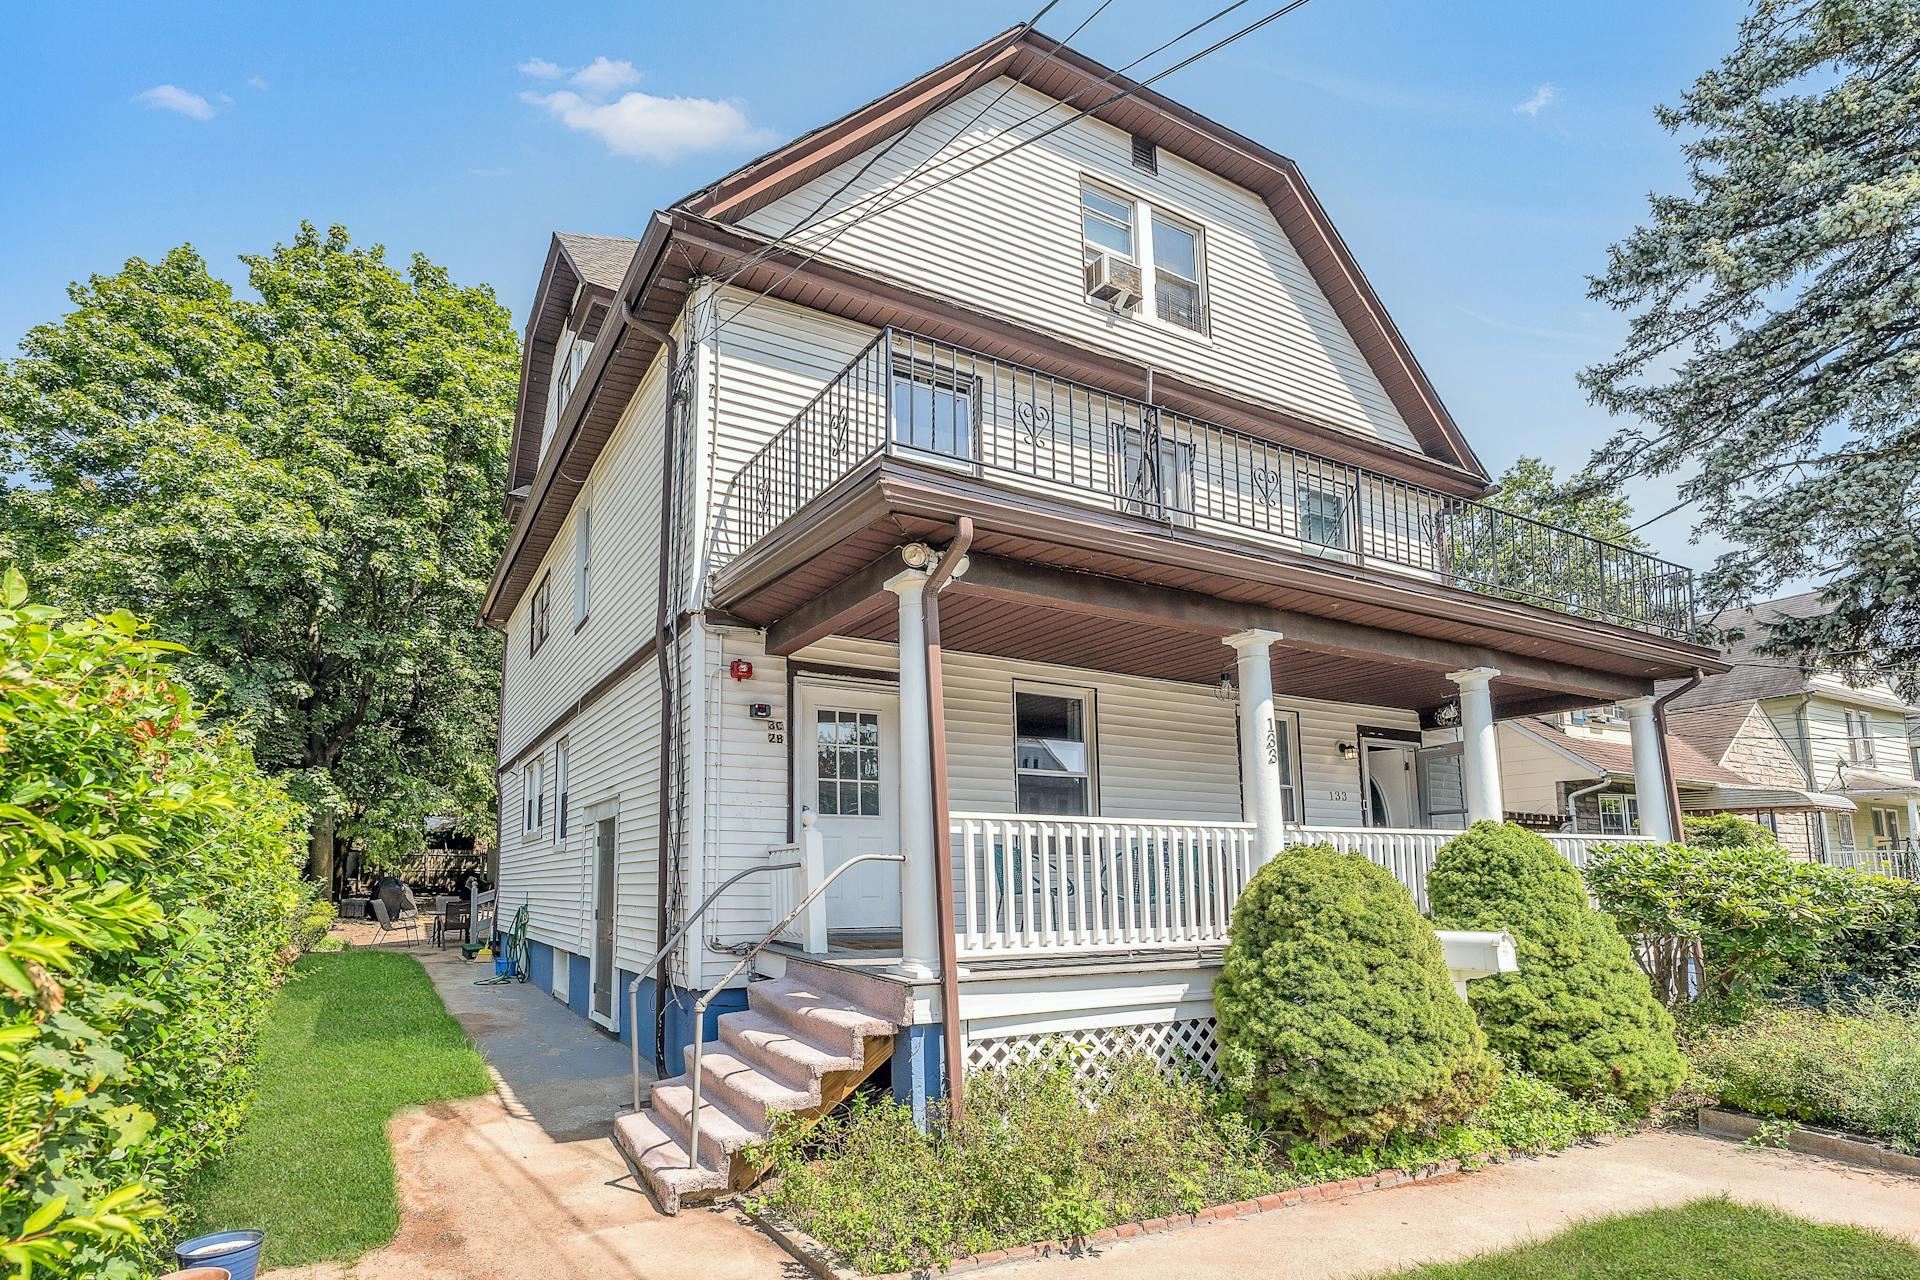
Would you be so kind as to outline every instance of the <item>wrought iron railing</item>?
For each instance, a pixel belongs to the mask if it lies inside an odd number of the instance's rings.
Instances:
[[[742,554],[869,459],[884,454],[965,473],[1012,488],[1102,507],[1163,525],[1223,534],[1348,565],[1389,567],[1457,588],[1679,638],[1693,631],[1693,576],[1684,566],[1470,499],[1460,498],[1023,366],[896,329],[885,329],[739,471],[720,513],[717,548],[723,559]]]

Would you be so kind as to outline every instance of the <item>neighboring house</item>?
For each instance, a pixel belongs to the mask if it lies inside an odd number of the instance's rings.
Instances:
[[[1919,713],[1881,680],[1846,675],[1843,670],[1805,669],[1793,660],[1759,652],[1770,636],[1769,622],[1780,618],[1816,616],[1823,608],[1818,593],[1807,593],[1720,614],[1715,625],[1740,635],[1729,645],[1729,671],[1709,677],[1671,702],[1669,715],[1701,716],[1708,708],[1730,717],[1758,710],[1771,724],[1796,765],[1806,789],[1850,801],[1852,810],[1831,808],[1806,828],[1795,848],[1818,860],[1851,865],[1887,865],[1913,871],[1912,854],[1920,849],[1920,763],[1907,725]]]
[[[1055,1033],[1214,1064],[1211,989],[1235,896],[1256,867],[1288,841],[1325,840],[1382,860],[1415,887],[1449,829],[1503,812],[1494,718],[1609,702],[1646,710],[1656,681],[1720,665],[1691,635],[1691,579],[1686,569],[1484,507],[1489,478],[1291,161],[1037,34],[1004,35],[642,220],[637,242],[556,236],[531,313],[507,501],[515,526],[484,608],[506,639],[500,738],[502,919],[527,908],[534,978],[673,1073],[707,1001],[699,1169],[690,1169],[692,1082],[663,1081],[645,1112],[619,1120],[620,1140],[667,1203],[745,1176],[734,1157],[776,1111],[817,1110],[889,1058],[895,1090],[922,1106],[948,1070],[1018,1059]],[[1661,792],[1662,749],[1642,715],[1639,780]],[[1060,103],[1129,93],[1081,119]],[[773,946],[742,959],[824,883]],[[1572,857],[1593,837],[1555,836]]]
[[[1635,786],[1632,744],[1627,718],[1615,706],[1597,706],[1555,715],[1503,721],[1499,728],[1504,799],[1510,818],[1545,830],[1616,835],[1642,835],[1641,812],[1644,803]],[[1796,758],[1770,719],[1756,706],[1735,704],[1666,712],[1669,761],[1683,814],[1738,813],[1772,829],[1786,847],[1805,852],[1823,813],[1852,814],[1855,806],[1845,797],[1809,791]]]

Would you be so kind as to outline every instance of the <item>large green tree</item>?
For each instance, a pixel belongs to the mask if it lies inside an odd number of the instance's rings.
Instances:
[[[1566,484],[1557,479],[1553,467],[1536,456],[1522,455],[1497,478],[1498,491],[1488,499],[1496,506],[1562,528],[1570,529],[1599,540],[1646,552],[1648,545],[1634,532],[1631,507],[1627,499],[1614,493],[1596,492],[1576,480]]]
[[[1597,484],[1619,487],[1648,474],[1682,473],[1680,496],[1699,511],[1698,528],[1732,544],[1704,580],[1708,603],[1721,604],[1767,595],[1789,581],[1820,581],[1833,612],[1788,624],[1769,639],[1775,652],[1808,655],[1864,654],[1920,695],[1920,0],[1755,0],[1733,52],[1657,118],[1683,136],[1691,190],[1652,198],[1650,221],[1611,249],[1607,272],[1592,282],[1591,296],[1633,315],[1625,345],[1614,358],[1585,371],[1581,381],[1597,404],[1635,419],[1596,454],[1591,473]]]
[[[189,682],[223,714],[247,725],[262,765],[292,775],[295,793],[314,806],[311,873],[329,879],[341,824],[416,832],[426,812],[454,809],[478,827],[494,803],[488,745],[496,709],[499,639],[478,624],[479,603],[504,535],[500,498],[518,368],[517,337],[489,288],[458,286],[423,256],[397,271],[378,248],[354,247],[344,230],[303,225],[293,241],[244,261],[249,291],[235,291],[188,246],[71,288],[72,312],[27,334],[20,358],[0,368],[0,421],[14,482],[0,506],[9,553],[62,604],[83,612],[130,606],[191,650],[178,661]]]

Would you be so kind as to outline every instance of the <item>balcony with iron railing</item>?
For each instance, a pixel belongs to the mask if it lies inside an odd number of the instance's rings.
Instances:
[[[1442,585],[1682,640],[1693,632],[1693,576],[1684,566],[1481,502],[1457,497],[991,356],[895,329],[885,329],[739,471],[719,515],[716,549],[723,560],[744,554],[853,471],[881,456],[953,471],[1013,490],[1101,509],[1167,527],[1220,536],[1359,569],[1384,568]]]

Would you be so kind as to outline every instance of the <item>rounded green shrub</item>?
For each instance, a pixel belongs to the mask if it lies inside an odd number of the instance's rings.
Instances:
[[[1286,848],[1253,877],[1235,908],[1229,946],[1214,991],[1225,1076],[1264,1120],[1323,1145],[1379,1142],[1399,1131],[1425,1131],[1466,1118],[1492,1095],[1499,1073],[1471,1011],[1454,992],[1438,940],[1394,876],[1360,856],[1340,853],[1326,844]]]
[[[1474,981],[1468,995],[1494,1050],[1531,1073],[1574,1092],[1610,1094],[1641,1107],[1669,1096],[1685,1077],[1685,1061],[1675,1043],[1673,1019],[1659,1002],[1612,918],[1590,906],[1580,874],[1543,837],[1518,827],[1482,821],[1441,847],[1428,879],[1428,897],[1437,926],[1450,929],[1508,931],[1515,937],[1520,971]]]

